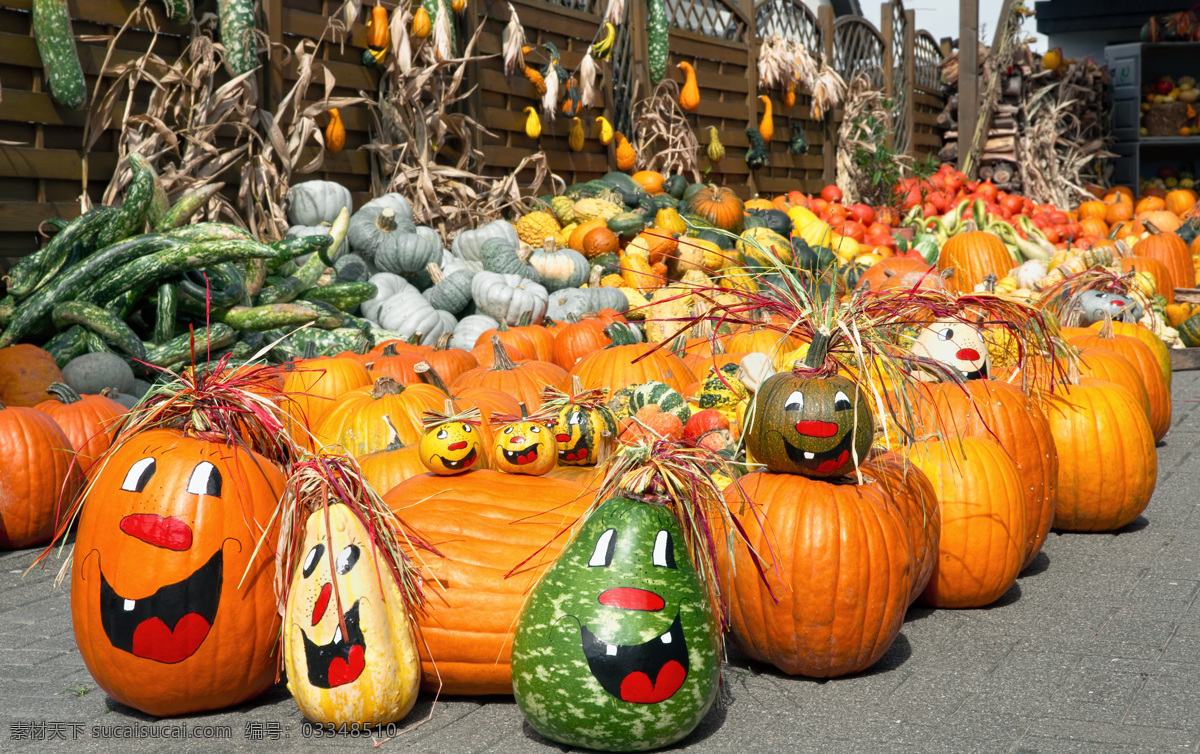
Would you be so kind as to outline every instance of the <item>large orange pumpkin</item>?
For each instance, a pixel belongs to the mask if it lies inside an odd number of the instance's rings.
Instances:
[[[984,231],[970,231],[951,236],[941,249],[938,261],[938,269],[943,271],[953,269],[953,274],[948,282],[951,289],[958,292],[971,292],[989,274],[993,274],[998,278],[1004,278],[1016,264],[1002,240],[992,233]]]
[[[0,401],[11,407],[33,407],[44,400],[46,391],[50,384],[63,381],[63,376],[53,357],[43,349],[27,344],[19,344],[0,349]]]
[[[665,178],[662,174],[656,171],[644,170],[633,173],[631,177],[637,183],[649,194],[657,194],[662,192]]]
[[[1158,260],[1166,267],[1170,274],[1169,279],[1160,283],[1161,287],[1182,288],[1194,287],[1196,276],[1190,251],[1186,243],[1176,234],[1172,232],[1155,233],[1151,230],[1151,235],[1137,242],[1133,248],[1133,255]]]
[[[363,455],[356,459],[363,476],[381,496],[400,483],[415,476],[426,473],[426,469],[420,458],[418,443]]]
[[[941,531],[937,561],[922,600],[931,606],[953,608],[984,606],[996,601],[1013,585],[1023,563],[1026,546],[1026,515],[1019,472],[1003,448],[993,441],[983,437],[970,436],[943,440],[932,439],[914,444],[907,451],[908,458],[928,476],[940,503]]]
[[[909,597],[910,603],[916,600],[925,589],[930,579],[937,556],[941,529],[941,519],[939,502],[928,477],[914,465],[905,463],[899,455],[890,452],[879,455],[872,460],[871,471],[876,481],[894,500],[908,524],[910,540],[913,548],[912,587]]]
[[[929,384],[921,387],[922,402],[916,414],[918,433],[939,432],[952,443],[956,436],[981,437],[996,441],[1012,459],[1020,477],[1025,509],[1025,540],[1022,553],[1022,567],[1031,563],[1041,549],[1052,524],[1058,467],[1057,453],[1046,416],[1039,404],[1013,384],[991,380],[971,380],[961,386],[951,383]]]
[[[696,192],[688,202],[688,211],[699,215],[718,228],[735,233],[740,233],[743,225],[744,217],[744,206],[742,201],[733,190],[722,186],[709,185]]]
[[[284,487],[284,476],[269,460],[243,447],[187,436],[175,430],[157,429],[136,434],[113,449],[96,469],[79,517],[71,579],[71,605],[76,643],[96,683],[117,701],[155,716],[183,715],[230,706],[254,697],[274,684],[280,623],[273,585],[275,532],[265,530]]]
[[[418,442],[423,435],[422,417],[425,410],[442,411],[447,397],[435,387],[422,383],[403,385],[388,377],[379,377],[372,387],[356,388],[345,393],[337,399],[314,433],[316,440],[323,445],[334,446],[340,451],[356,457],[384,450],[394,444],[408,445]]]
[[[1189,189],[1179,189],[1168,192],[1165,200],[1166,210],[1178,216],[1182,216],[1189,210],[1197,204],[1197,197],[1195,192]]]
[[[451,383],[450,387],[455,390],[467,387],[489,387],[499,389],[524,403],[531,413],[541,407],[541,391],[546,385],[562,389],[567,382],[567,372],[553,363],[529,360],[516,362],[511,359],[498,338],[494,336],[492,342],[494,353],[494,364],[489,367],[480,366],[464,373]]]
[[[465,372],[479,366],[478,360],[468,350],[449,347],[451,334],[446,332],[435,344],[434,348],[424,354],[424,360],[446,379],[452,381]]]
[[[857,284],[858,288],[874,290],[925,288],[944,290],[946,286],[944,280],[935,268],[920,260],[903,257],[891,257],[874,264],[860,276]]]
[[[604,320],[594,316],[585,317],[556,328],[553,363],[569,371],[579,361],[588,355],[608,346],[612,341],[605,331],[607,324]]]
[[[306,444],[308,431],[314,430],[333,406],[336,399],[348,390],[372,385],[372,379],[363,365],[352,360],[341,358],[302,360],[285,377],[283,389],[288,395],[283,404],[283,409],[291,418],[290,435],[302,444]]]
[[[743,542],[735,542],[732,562],[725,546],[716,547],[723,594],[728,597],[733,634],[741,650],[752,658],[772,664],[786,673],[826,678],[862,671],[876,662],[890,647],[902,624],[912,585],[913,556],[906,519],[885,488],[877,484],[841,484],[789,474],[753,472],[726,488],[725,495],[735,513],[744,498],[756,503],[757,512],[737,515],[749,544],[760,554],[773,553],[777,566],[767,571],[767,583],[763,583]],[[865,476],[874,477],[869,461],[862,467]]]
[[[1112,383],[1126,389],[1144,411],[1148,421],[1150,420],[1150,399],[1141,374],[1127,358],[1108,348],[1097,346],[1088,346],[1080,349],[1078,367],[1080,376],[1093,378]]]
[[[1160,210],[1142,213],[1136,216],[1132,231],[1139,234],[1150,230],[1151,225],[1160,232],[1173,232],[1179,229],[1182,224],[1180,218],[1173,213],[1165,210]]]
[[[1149,348],[1154,355],[1169,389],[1172,383],[1172,370],[1170,350],[1160,338],[1148,329],[1138,324],[1114,321],[1110,323],[1113,333],[1117,335],[1132,337],[1140,341]],[[1086,328],[1097,332],[1105,328],[1105,323],[1098,322]]]
[[[85,476],[99,456],[110,447],[116,426],[115,419],[125,413],[124,407],[107,396],[108,387],[101,395],[81,395],[64,383],[53,383],[47,391],[55,398],[38,404],[36,409],[49,415],[67,435],[76,454],[76,464]]]
[[[424,689],[433,691],[448,694],[512,694],[510,655],[517,617],[528,592],[546,568],[553,563],[567,540],[561,533],[580,516],[591,501],[582,486],[568,481],[487,471],[471,471],[452,477],[414,476],[386,493],[383,500],[437,552],[410,553],[422,567],[422,576],[428,580],[426,610],[417,618],[423,640],[420,646]]]
[[[1110,383],[1085,377],[1078,385],[1063,386],[1047,397],[1046,411],[1059,453],[1058,493],[1055,508],[1055,528],[1071,531],[1113,531],[1133,521],[1147,506],[1156,484],[1157,460],[1153,433],[1140,408],[1127,391]]]
[[[1146,212],[1162,211],[1166,205],[1164,199],[1158,196],[1152,195],[1145,195],[1137,201],[1134,207],[1135,214],[1139,215]]]
[[[1096,219],[1105,220],[1107,212],[1107,207],[1102,201],[1085,201],[1079,205],[1078,211],[1078,215],[1081,221],[1087,219]]]
[[[1077,336],[1069,339],[1070,343],[1079,347],[1097,346],[1109,349],[1125,357],[1140,374],[1149,399],[1150,415],[1149,419],[1155,440],[1161,440],[1167,433],[1171,424],[1172,408],[1170,389],[1150,348],[1136,338],[1116,334],[1112,331],[1103,328],[1094,334]]]
[[[1163,262],[1157,259],[1136,256],[1122,257],[1119,261],[1123,272],[1146,272],[1154,277],[1156,286],[1156,292],[1164,296],[1167,300],[1167,304],[1173,304],[1175,300],[1174,287],[1170,283],[1173,278],[1172,274]]]
[[[7,407],[0,401],[0,550],[19,549],[48,541],[54,533],[57,519],[56,512],[65,510],[72,500],[81,479],[78,469],[72,468],[72,446],[69,438],[50,416],[32,408],[20,406]]]
[[[1106,212],[1104,219],[1109,226],[1114,226],[1118,224],[1126,222],[1132,219],[1134,212],[1133,206],[1131,202],[1122,199],[1107,204]]]
[[[360,363],[367,367],[369,376],[373,382],[383,377],[387,377],[401,384],[410,384],[420,380],[415,370],[416,365],[426,360],[428,353],[411,350],[399,351],[394,344],[389,344],[378,354],[372,355],[369,360]]]
[[[612,345],[586,356],[571,369],[570,375],[579,378],[584,389],[607,388],[610,395],[625,387],[650,381],[663,382],[682,394],[696,379],[689,368],[665,346],[654,351],[654,345],[636,342],[627,326],[622,323],[615,323],[606,330],[613,341]]]

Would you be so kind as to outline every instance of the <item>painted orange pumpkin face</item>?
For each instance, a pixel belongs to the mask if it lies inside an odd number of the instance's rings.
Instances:
[[[496,468],[502,472],[540,476],[552,470],[557,465],[558,444],[553,431],[545,424],[534,421],[521,421],[506,425],[495,434],[493,458]]]
[[[101,687],[120,702],[157,716],[182,714],[229,706],[253,697],[273,684],[278,616],[273,608],[274,555],[270,547],[255,548],[285,484],[280,470],[260,455],[221,443],[192,438],[172,430],[152,430],[137,434],[99,464],[79,521],[72,574],[72,614],[77,644],[91,673]],[[273,543],[276,537],[268,531],[265,542]]]
[[[956,321],[939,321],[925,328],[917,337],[910,352],[915,356],[934,360],[943,364],[962,380],[987,379],[989,375],[990,361],[986,343],[977,329],[967,324]],[[919,379],[929,380],[934,379],[929,375],[918,372]]]
[[[439,475],[451,475],[460,473],[473,467],[483,455],[483,446],[482,433],[479,427],[469,422],[452,421],[438,425],[425,432],[420,443],[420,455],[422,463],[432,472]]]

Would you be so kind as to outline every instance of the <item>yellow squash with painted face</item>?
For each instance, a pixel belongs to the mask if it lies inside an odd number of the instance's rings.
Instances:
[[[395,575],[380,555],[362,521],[343,503],[334,503],[324,511],[318,510],[307,519],[302,559],[288,591],[284,619],[283,648],[289,689],[302,712],[314,723],[385,724],[400,721],[413,707],[420,687],[420,661],[413,627]]]
[[[495,436],[493,458],[496,469],[507,473],[540,476],[546,474],[556,466],[558,459],[558,445],[555,434],[545,423],[534,420],[523,420],[507,424],[497,431]]]
[[[426,430],[420,441],[420,459],[429,471],[438,475],[453,475],[466,471],[480,462],[484,455],[483,434],[478,425],[469,421],[457,421],[453,420],[438,424]]]

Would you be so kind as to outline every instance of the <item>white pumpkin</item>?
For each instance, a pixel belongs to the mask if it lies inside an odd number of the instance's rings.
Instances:
[[[450,344],[451,347],[466,350],[472,349],[483,332],[499,327],[500,322],[489,316],[482,314],[474,314],[463,317],[455,326]]]
[[[990,369],[990,359],[987,345],[978,329],[965,323],[954,320],[939,320],[928,326],[919,333],[910,350],[913,356],[939,362],[953,372],[955,377],[962,380],[987,379]],[[918,368],[914,373],[921,381],[939,381],[940,374]]]
[[[540,324],[543,320],[548,304],[548,293],[543,286],[518,275],[482,272],[476,274],[472,282],[472,294],[478,310],[512,326],[519,325],[523,315],[529,312],[531,324]]]
[[[323,223],[333,223],[343,207],[353,212],[353,202],[350,192],[346,187],[331,181],[313,180],[291,186],[286,193],[287,215],[290,224],[296,226],[317,226]]]
[[[481,249],[484,242],[493,238],[500,238],[506,240],[513,249],[517,248],[520,242],[514,226],[508,222],[501,219],[472,230],[464,231],[455,238],[452,244],[452,252],[458,257],[466,261],[478,263],[482,261],[481,254]]]
[[[440,315],[447,314],[434,309],[415,287],[409,290],[388,298],[379,309],[378,320],[382,328],[398,332],[406,340],[417,332],[422,334],[422,343],[436,341],[442,334],[452,331],[456,321],[451,314],[449,320]]]
[[[415,288],[405,279],[399,275],[387,272],[380,272],[371,276],[369,281],[376,286],[377,292],[375,296],[361,305],[362,317],[379,325],[379,312],[384,303],[395,296],[409,291],[416,292]]]

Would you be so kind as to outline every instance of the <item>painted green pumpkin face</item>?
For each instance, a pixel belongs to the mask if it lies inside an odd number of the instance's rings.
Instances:
[[[708,598],[684,546],[679,523],[666,508],[618,497],[607,501],[595,511],[532,592],[519,620],[512,653],[514,694],[529,723],[543,736],[566,744],[597,749],[632,751],[663,747],[683,738],[701,721],[715,697],[719,676],[718,632]]]
[[[747,448],[756,461],[765,464],[770,471],[822,478],[841,476],[853,472],[857,462],[865,461],[874,437],[874,419],[869,405],[853,383],[845,377],[808,378],[782,372],[766,379],[755,395],[754,418],[746,434]]]
[[[558,461],[559,465],[582,466],[596,465],[598,449],[602,432],[608,431],[615,437],[617,430],[616,421],[610,409],[600,405],[592,407],[569,403],[560,410],[556,420],[554,429],[558,447]]]

